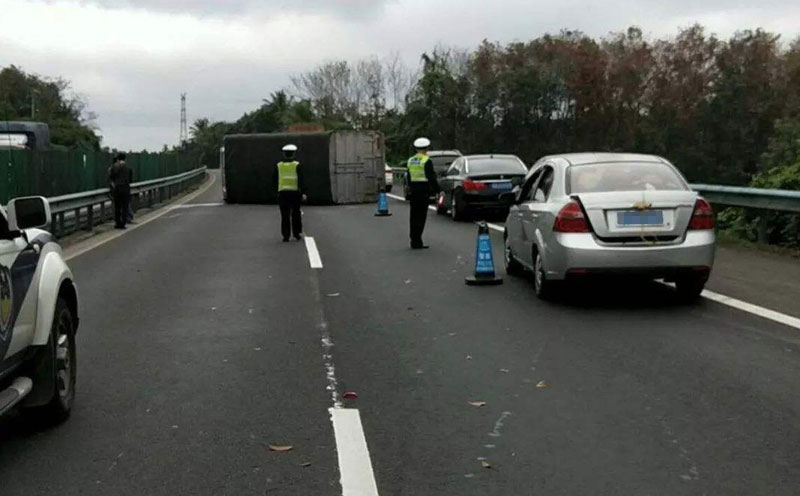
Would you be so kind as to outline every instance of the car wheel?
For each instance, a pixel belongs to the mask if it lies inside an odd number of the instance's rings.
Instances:
[[[677,293],[680,299],[685,302],[694,302],[698,300],[704,288],[706,282],[706,278],[696,277],[683,277],[676,279],[675,284]]]
[[[537,297],[544,300],[550,299],[553,296],[555,283],[547,279],[546,273],[543,264],[543,259],[538,250],[535,250],[534,257],[534,288]]]
[[[390,193],[392,190],[392,185],[386,185],[385,188],[385,192]]]
[[[43,406],[34,409],[43,422],[55,424],[64,421],[69,417],[74,401],[77,369],[74,317],[64,299],[58,298],[51,333],[50,339],[48,343],[50,358],[53,362],[53,395],[50,401]]]
[[[514,257],[510,242],[508,239],[507,233],[504,233],[504,260],[505,270],[507,274],[512,275],[519,275],[523,273],[524,269],[523,267]]]
[[[463,199],[458,199],[461,197],[461,193],[458,189],[452,193],[451,198],[451,204],[450,209],[451,217],[453,221],[461,221],[465,219],[466,215],[465,208],[463,205]]]

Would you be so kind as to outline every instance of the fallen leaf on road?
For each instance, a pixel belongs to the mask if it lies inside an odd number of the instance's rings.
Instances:
[[[331,294],[327,294],[326,296],[331,297],[336,297],[340,296],[340,293],[329,293]]]
[[[358,398],[358,394],[355,392],[345,392],[343,396],[344,399],[352,399],[354,400]]]
[[[492,468],[492,464],[486,461],[482,461],[481,464],[483,468],[490,469]]]
[[[466,358],[466,360],[472,360],[472,356],[471,355],[467,355]]]
[[[409,278],[408,280],[405,280],[405,284],[410,284],[412,282]]]
[[[307,467],[311,466],[311,462],[305,462],[300,465],[303,467]]]
[[[543,389],[549,388],[549,385],[543,380],[541,381],[540,381],[536,384],[536,388]]]
[[[509,373],[509,370],[507,369],[500,369],[500,372],[505,373]]]
[[[263,349],[260,347],[255,347],[254,350],[256,351],[260,351]]]
[[[270,451],[277,452],[287,452],[292,450],[294,446],[290,445],[268,445]]]
[[[486,402],[482,401],[476,401],[472,402],[468,402],[471,406],[478,407],[482,407],[486,405]]]

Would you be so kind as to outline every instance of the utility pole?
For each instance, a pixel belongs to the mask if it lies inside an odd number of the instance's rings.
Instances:
[[[185,146],[185,145],[188,140],[188,133],[186,111],[186,93],[181,93],[181,113],[180,134],[179,143],[181,147]]]

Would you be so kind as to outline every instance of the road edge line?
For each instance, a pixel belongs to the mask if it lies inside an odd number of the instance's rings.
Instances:
[[[315,242],[314,238],[310,236],[305,236],[304,239],[307,251],[309,261],[311,269],[322,269],[323,266],[320,255]]]
[[[169,213],[177,207],[183,205],[205,193],[216,181],[217,177],[215,174],[209,174],[211,180],[206,182],[206,184],[196,191],[187,195],[174,203],[163,206],[151,213],[145,218],[139,221],[135,224],[131,224],[126,230],[117,231],[110,235],[78,249],[73,253],[65,254],[64,260],[69,261],[82,255],[103,245],[154,221]],[[70,252],[70,247],[63,251]],[[80,246],[80,242],[72,247]]]

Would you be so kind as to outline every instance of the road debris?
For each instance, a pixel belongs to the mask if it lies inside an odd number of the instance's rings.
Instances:
[[[287,452],[293,450],[293,446],[291,445],[268,445],[269,450],[275,452]]]
[[[484,401],[469,401],[468,404],[475,407],[482,407],[486,406],[487,403]]]
[[[494,466],[490,463],[484,460],[485,461],[481,461],[481,463],[482,467],[486,469],[490,469]]]
[[[536,388],[541,389],[546,389],[550,387],[543,379],[536,384]]]
[[[329,297],[336,297],[340,296],[341,293],[337,293],[339,292],[335,293],[330,293],[325,296]]]
[[[305,462],[300,465],[303,467],[308,467],[312,465],[311,462]]]
[[[466,360],[472,360],[472,356],[471,355],[467,355],[466,358]]]
[[[355,392],[351,392],[346,392],[343,394],[343,398],[346,399],[354,400],[358,398],[358,394]]]
[[[499,369],[500,372],[504,373],[508,373],[510,372],[509,369]]]

